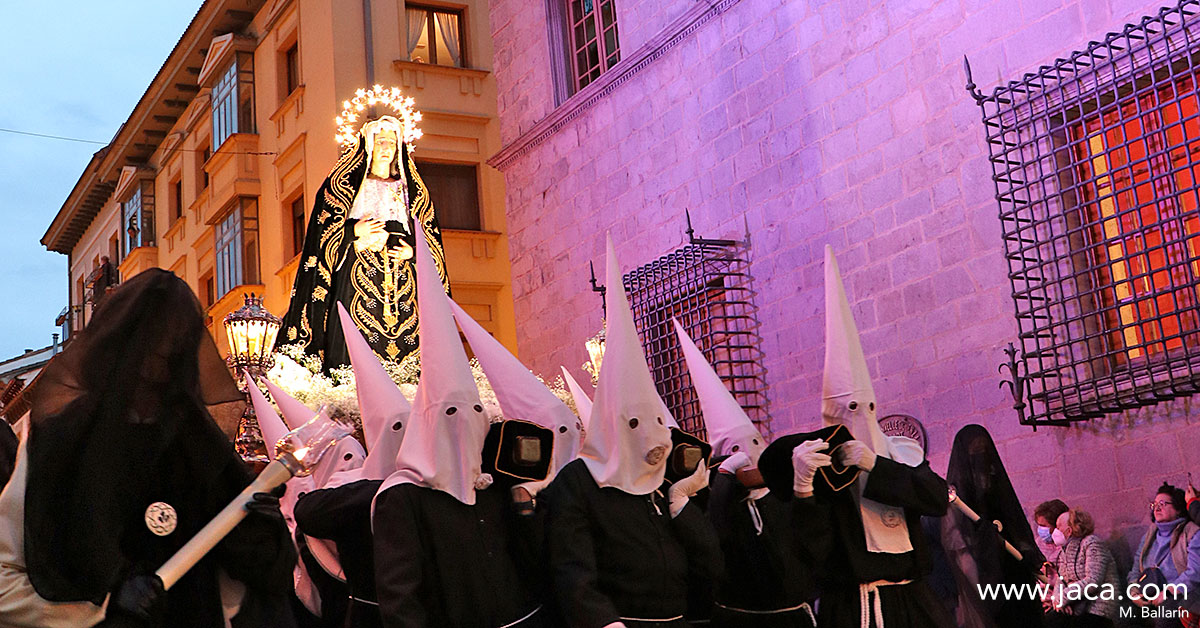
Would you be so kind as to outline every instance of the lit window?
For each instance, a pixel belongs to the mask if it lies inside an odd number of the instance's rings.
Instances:
[[[1081,181],[1088,182],[1080,188],[1098,284],[1105,287],[1099,293],[1111,344],[1124,350],[1114,353],[1120,363],[1183,348],[1186,333],[1200,332],[1197,317],[1197,294],[1194,287],[1179,291],[1179,285],[1194,286],[1200,279],[1200,212],[1197,207],[1196,188],[1200,166],[1195,160],[1200,151],[1200,133],[1197,128],[1197,99],[1192,77],[1145,94],[1138,99],[1093,115],[1070,128]]]
[[[449,66],[465,67],[463,18],[461,11],[455,11],[407,5],[409,59],[415,62]]]
[[[1200,393],[1200,105],[1194,61],[1200,54],[1200,41],[1188,35],[1191,15],[1180,5],[1130,23],[1123,29],[1016,80],[999,86],[988,96],[973,90],[982,114],[1017,325],[1016,375],[1021,376],[1015,408],[1025,425],[1060,425]],[[1131,70],[1126,59],[1138,59]]]

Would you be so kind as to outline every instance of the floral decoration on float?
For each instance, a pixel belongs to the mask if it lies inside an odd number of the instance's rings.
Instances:
[[[301,345],[293,344],[278,348],[274,355],[274,366],[264,376],[303,404],[313,409],[324,406],[331,417],[354,426],[361,434],[361,416],[358,405],[356,383],[353,369],[348,365],[335,368],[327,375],[321,372],[321,360],[316,356],[305,354]],[[399,362],[381,358],[382,365],[410,403],[415,396],[420,372],[419,349]],[[478,361],[472,357],[470,367],[489,421],[494,422],[503,418],[497,398]],[[539,377],[560,400],[578,414],[574,401],[561,376],[549,383]],[[265,395],[269,398],[269,391],[260,384]]]

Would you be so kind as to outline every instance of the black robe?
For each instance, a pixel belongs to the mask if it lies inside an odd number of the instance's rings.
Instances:
[[[682,616],[688,611],[689,587],[701,582],[712,582],[724,569],[717,535],[699,507],[691,502],[672,520],[666,500],[659,491],[650,495],[633,495],[612,487],[599,488],[582,459],[567,464],[538,498],[547,511],[547,542],[552,584],[560,611],[570,628],[599,628],[621,620],[631,627],[641,625],[627,618],[664,619]],[[682,620],[668,625],[687,626]]]
[[[247,587],[240,611],[232,620],[233,628],[293,627],[296,621],[287,598],[292,586],[292,571],[297,557],[282,522],[274,522],[258,516],[248,516],[207,555],[166,593],[165,615],[160,622],[146,622],[111,611],[97,628],[172,628],[180,626],[218,628],[224,624],[219,603],[218,568]],[[132,526],[121,540],[129,563],[127,574],[151,573],[160,566],[216,514],[214,509],[207,512],[180,512],[180,526],[168,537],[156,537],[144,526]],[[155,496],[168,503],[180,503],[173,497],[187,493],[186,474],[171,473],[166,476],[179,481]],[[236,485],[242,482],[229,478]]]
[[[97,309],[87,330],[44,368],[34,395],[27,446],[28,475],[24,507],[24,548],[28,580],[45,600],[100,602],[130,577],[153,573],[247,486],[252,478],[229,438],[245,403],[204,324],[202,309],[187,284],[165,270],[150,269],[122,284]],[[283,519],[251,513],[165,593],[162,616],[149,624],[123,614],[112,604],[102,626],[178,626],[220,628],[225,625],[219,582],[220,572],[246,585],[241,611],[232,622],[235,627],[291,625],[292,617],[287,602],[296,554]],[[166,502],[177,512],[177,527],[162,537],[151,532],[144,518],[148,505]]]
[[[382,625],[376,598],[373,539],[371,528],[371,503],[382,481],[376,480],[362,480],[334,488],[311,491],[299,498],[294,510],[298,532],[316,538],[335,541],[351,599],[344,624],[353,627],[372,628]],[[322,597],[323,606],[326,600]]]
[[[301,628],[340,628],[345,625],[349,603],[349,590],[346,583],[327,573],[313,555],[306,537],[297,530],[295,541],[300,561],[304,564],[307,574],[316,590],[320,603],[320,616],[314,616],[297,597],[292,607],[300,607],[297,612],[298,622]]]
[[[904,585],[883,586],[878,589],[887,628],[953,628],[954,624],[924,578],[932,571],[931,556],[921,526],[921,516],[943,516],[949,505],[947,483],[930,469],[927,461],[916,468],[879,456],[863,490],[864,498],[903,509],[913,551],[895,554],[868,552],[860,510],[853,487],[830,495],[818,494],[813,500],[829,508],[834,536],[828,559],[822,570],[824,577],[818,622],[822,628],[859,628],[860,622],[859,585],[879,581],[914,581]]]
[[[1009,626],[1036,628],[1042,625],[1044,616],[1039,600],[1022,598],[982,600],[977,593],[977,584],[1032,584],[1045,559],[1035,542],[1032,530],[990,435],[981,425],[967,425],[959,431],[952,446],[946,479],[955,488],[959,499],[976,512],[984,522],[1000,521],[1004,533],[998,534],[995,526],[975,524],[955,507],[942,519],[942,542],[958,587],[959,620],[969,628],[1001,628]],[[1022,554],[1023,560],[1015,559],[1002,545],[1006,539]]]
[[[731,474],[713,472],[708,513],[717,534],[725,558],[725,570],[716,586],[716,606],[713,610],[712,626],[724,628],[807,628],[812,626],[809,613],[817,594],[816,569],[825,559],[832,537],[827,509],[810,498],[785,501],[769,493],[753,503],[762,523],[761,535],[757,530],[748,501],[749,491]],[[793,608],[808,603],[810,608],[774,614],[762,614],[767,611]]]
[[[546,625],[533,584],[541,553],[533,544],[540,537],[535,534],[536,517],[513,514],[509,494],[499,486],[476,492],[476,505],[467,506],[446,492],[410,484],[397,484],[377,494],[373,516],[376,586],[384,626],[391,628],[494,628],[511,624],[516,628],[534,628]]]
[[[316,194],[288,307],[277,336],[276,345],[300,344],[307,354],[321,357],[324,371],[350,363],[335,302],[342,303],[374,351],[382,357],[399,362],[416,350],[418,341],[415,278],[415,256],[392,267],[385,252],[356,250],[354,230],[357,220],[348,218],[367,171],[368,156],[361,134],[357,144],[343,153]],[[441,234],[428,190],[419,175],[406,146],[402,142],[399,155],[408,183],[409,212],[412,217],[420,220],[435,263],[447,292],[448,285]],[[416,246],[412,226],[405,227],[396,221],[387,221],[388,247]],[[388,302],[389,312],[385,314],[384,301]]]

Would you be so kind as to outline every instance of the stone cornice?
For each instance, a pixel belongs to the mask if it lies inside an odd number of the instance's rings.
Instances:
[[[502,171],[531,150],[554,135],[566,125],[581,115],[617,88],[688,38],[698,29],[739,2],[741,0],[720,0],[713,3],[699,2],[668,25],[657,35],[636,51],[605,72],[596,80],[564,102],[544,118],[489,159],[488,164]]]

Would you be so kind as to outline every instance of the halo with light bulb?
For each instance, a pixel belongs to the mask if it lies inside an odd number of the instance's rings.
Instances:
[[[334,121],[338,125],[336,139],[344,150],[354,145],[357,139],[359,130],[359,119],[371,106],[380,105],[390,108],[394,116],[401,121],[403,128],[403,142],[411,147],[423,134],[417,125],[422,119],[422,114],[414,108],[414,98],[404,96],[400,89],[395,87],[387,88],[377,84],[370,89],[359,88],[352,99],[344,101],[341,113]]]

